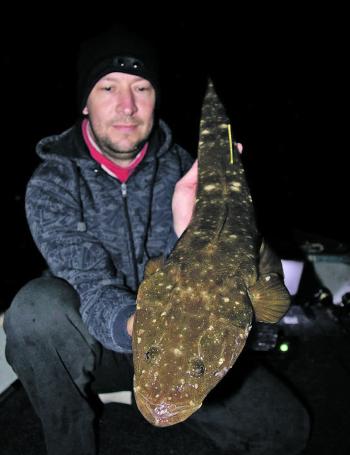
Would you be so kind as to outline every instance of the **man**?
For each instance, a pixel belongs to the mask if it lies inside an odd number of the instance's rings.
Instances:
[[[190,155],[173,142],[168,126],[158,118],[159,90],[159,72],[156,54],[148,42],[125,28],[118,27],[86,42],[82,47],[78,64],[78,96],[83,119],[61,135],[43,139],[38,145],[37,152],[44,162],[35,172],[28,185],[26,196],[27,217],[34,240],[48,264],[50,275],[33,280],[20,290],[5,317],[5,328],[7,336],[7,357],[24,386],[41,421],[49,454],[96,454],[94,425],[95,413],[90,402],[90,383],[97,368],[110,371],[111,383],[99,388],[115,390],[131,385],[121,370],[129,368],[131,348],[131,338],[137,288],[143,277],[145,265],[150,258],[169,253],[177,238],[188,224],[194,202],[195,182],[189,173],[190,184],[178,182],[193,163]],[[179,202],[188,191],[187,208]]]
[[[148,43],[126,29],[119,28],[107,32],[85,43],[78,62],[78,98],[83,118],[64,134],[43,139],[36,150],[43,161],[29,182],[26,197],[27,218],[34,240],[49,266],[49,274],[32,281],[19,291],[5,317],[7,339],[6,356],[22,383],[42,423],[47,448],[49,455],[96,454],[95,410],[96,392],[131,389],[131,340],[137,291],[148,259],[168,254],[190,221],[195,199],[197,168],[189,154],[172,141],[171,132],[165,123],[158,118],[159,86],[157,59]],[[261,376],[252,375],[253,386],[238,394],[242,402],[237,407],[234,438],[246,451],[247,443],[259,453],[273,453],[272,448],[283,429],[256,437],[268,423],[268,418],[262,418],[258,429],[251,429],[251,416],[257,412],[244,413],[255,385],[261,383]],[[201,410],[196,430],[217,434],[216,426],[211,430],[213,419]],[[213,410],[214,422],[224,429],[232,418],[216,406]],[[303,444],[298,440],[291,451],[280,449],[276,453],[296,453],[295,449]],[[302,424],[303,410],[297,411],[294,419]],[[259,452],[264,445],[268,452]],[[280,416],[281,405],[276,408]]]

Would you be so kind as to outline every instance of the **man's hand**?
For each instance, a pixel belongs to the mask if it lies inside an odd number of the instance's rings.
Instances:
[[[196,160],[191,168],[176,184],[172,201],[173,223],[175,232],[179,238],[189,225],[192,216],[195,204],[198,178],[198,160]],[[242,153],[243,149],[242,143],[236,143],[239,153]]]

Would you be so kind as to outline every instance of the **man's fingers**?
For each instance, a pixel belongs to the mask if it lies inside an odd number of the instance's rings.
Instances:
[[[240,143],[236,143],[237,148],[240,154],[243,152],[243,145]]]
[[[178,182],[178,183],[186,185],[193,185],[197,183],[198,173],[198,159],[196,159],[193,164],[191,168],[189,170]]]

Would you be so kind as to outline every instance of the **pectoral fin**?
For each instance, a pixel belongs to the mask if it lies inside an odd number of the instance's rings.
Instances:
[[[279,274],[273,273],[268,273],[260,276],[258,281],[248,291],[254,310],[256,320],[260,322],[275,323],[279,321],[288,310],[290,303],[290,296]]]

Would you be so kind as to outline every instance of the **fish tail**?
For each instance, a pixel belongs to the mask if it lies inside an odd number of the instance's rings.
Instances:
[[[228,128],[229,121],[226,115],[224,107],[219,99],[211,80],[209,80],[207,91],[203,103],[201,115],[198,154],[199,171],[197,192],[196,205],[189,229],[190,233],[194,233],[204,241],[212,241],[221,230],[226,217],[225,212],[225,204],[224,199],[225,193],[226,171],[226,164],[223,158],[224,151],[228,151],[230,147],[229,143]]]

